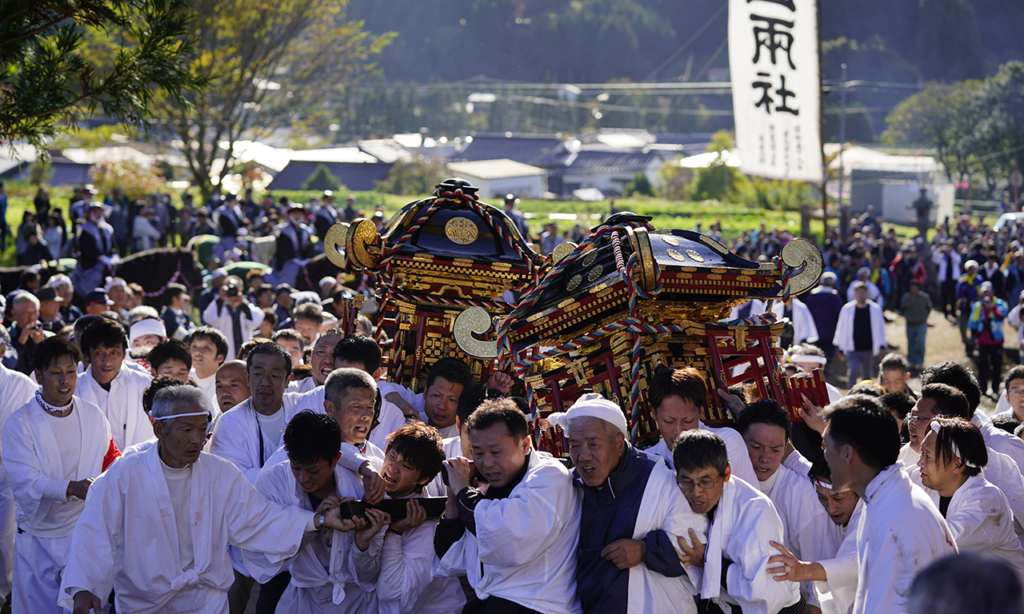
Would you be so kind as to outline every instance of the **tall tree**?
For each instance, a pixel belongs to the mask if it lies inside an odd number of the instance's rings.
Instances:
[[[186,110],[185,90],[202,85],[202,79],[190,73],[187,61],[195,43],[191,28],[193,14],[190,0],[0,0],[0,143],[26,141],[45,155],[46,140],[100,111],[108,117],[135,128],[145,127],[157,95],[175,101]],[[95,55],[85,52],[89,39],[102,36],[108,53]]]
[[[250,0],[196,0],[198,17],[196,23],[197,50],[191,56],[191,73],[209,81],[210,86],[187,97],[188,107],[170,99],[164,107],[187,164],[205,199],[230,173],[238,160],[235,147],[239,140],[267,139],[278,128],[288,128],[314,113],[343,86],[375,70],[372,59],[391,39],[391,34],[375,35],[363,30],[363,22],[347,20],[347,0],[277,0],[271,3],[255,3]]]
[[[1024,173],[1024,62],[1014,61],[1002,65],[996,75],[986,80],[976,94],[978,123],[968,141],[969,145],[980,143],[986,153],[985,160],[998,165],[1008,174],[1014,170],[1018,170]]]

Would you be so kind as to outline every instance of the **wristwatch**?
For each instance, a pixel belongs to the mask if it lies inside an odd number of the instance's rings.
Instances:
[[[318,518],[319,524],[319,529],[323,529],[325,525],[326,515],[326,513],[321,513]]]

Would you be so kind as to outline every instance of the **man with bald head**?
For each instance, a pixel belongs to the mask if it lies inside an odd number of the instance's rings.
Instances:
[[[326,331],[317,338],[313,346],[311,357],[312,376],[299,381],[294,381],[289,384],[288,392],[307,393],[317,387],[323,386],[327,378],[335,368],[333,352],[338,343],[345,337],[344,331],[338,328],[333,328]]]
[[[553,415],[554,421],[562,426],[568,438],[570,455],[574,463],[573,485],[582,495],[582,502],[576,572],[577,593],[583,612],[654,612],[667,611],[696,612],[692,588],[701,578],[693,567],[688,568],[695,576],[691,579],[680,561],[678,539],[706,531],[707,519],[693,512],[679,489],[674,487],[675,475],[664,463],[646,456],[628,443],[626,417],[618,405],[595,394],[586,394],[565,413]],[[633,604],[642,604],[641,609],[634,609]]]
[[[216,382],[215,386],[217,403],[222,413],[246,401],[250,396],[246,366],[246,362],[239,360],[232,360],[224,363],[216,372]]]

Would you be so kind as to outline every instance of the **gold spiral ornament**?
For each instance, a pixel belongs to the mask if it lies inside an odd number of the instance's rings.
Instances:
[[[335,223],[328,231],[325,237],[323,247],[328,260],[338,268],[345,268],[346,262],[346,256],[343,250],[345,245],[346,238],[349,228],[349,224],[345,223]]]
[[[453,335],[457,345],[468,355],[482,359],[491,359],[498,356],[497,341],[483,341],[474,337],[474,333],[481,335],[491,330],[492,323],[490,314],[483,308],[474,306],[467,309],[457,316],[453,324]]]
[[[816,285],[820,278],[823,270],[823,258],[818,248],[809,241],[797,238],[789,241],[783,248],[781,254],[782,262],[788,267],[795,270],[802,268],[800,272],[790,277],[790,294],[795,296]]]
[[[368,219],[357,219],[349,227],[345,239],[346,257],[358,268],[364,268],[371,269],[376,267],[381,255],[382,241],[373,222]]]

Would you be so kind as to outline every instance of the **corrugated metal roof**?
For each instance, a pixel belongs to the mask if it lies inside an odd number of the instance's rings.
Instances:
[[[507,159],[488,160],[460,162],[452,162],[447,165],[450,170],[457,175],[464,175],[484,179],[492,179],[546,175],[545,169]]]
[[[451,156],[450,161],[473,161],[503,159],[507,159],[526,164],[534,164],[562,143],[558,137],[546,135],[542,136],[494,135],[476,135],[471,142],[460,151]]]

